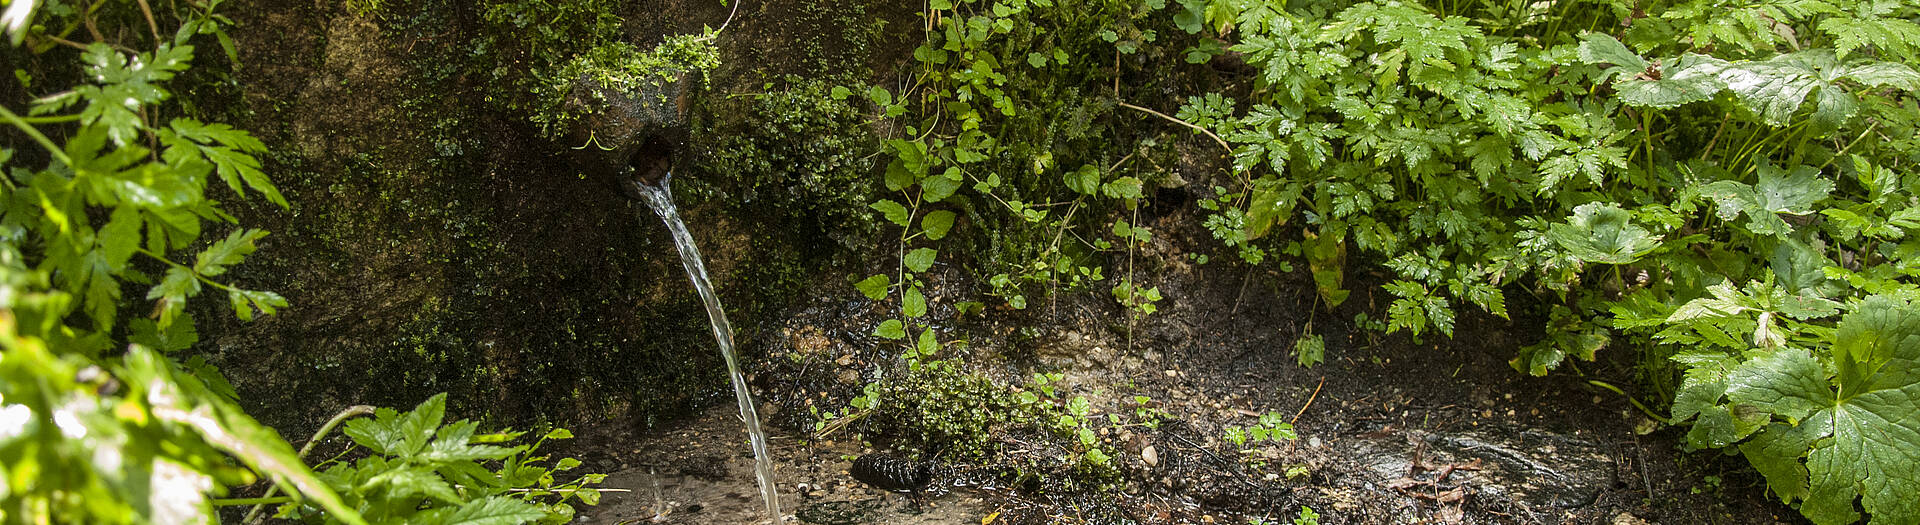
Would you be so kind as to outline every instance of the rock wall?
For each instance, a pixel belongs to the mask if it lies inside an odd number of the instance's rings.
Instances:
[[[301,435],[347,404],[410,406],[437,391],[451,392],[453,414],[519,424],[625,418],[642,427],[723,395],[727,384],[704,319],[663,228],[642,205],[627,200],[598,174],[580,173],[563,160],[569,145],[544,139],[525,119],[497,103],[512,86],[496,77],[515,58],[490,52],[482,5],[431,0],[363,9],[319,1],[306,5],[245,1],[232,10],[240,56],[236,94],[209,95],[230,121],[261,136],[275,152],[267,169],[294,205],[289,211],[254,202],[229,203],[242,223],[274,232],[234,280],[285,294],[294,307],[254,323],[239,323],[223,305],[204,305],[198,315],[205,353],[235,381],[252,413],[293,435]],[[847,107],[827,107],[823,84],[796,79],[836,78],[863,83],[889,70],[875,43],[918,36],[911,20],[876,24],[874,16],[913,16],[877,1],[877,10],[805,0],[746,3],[718,40],[723,63],[693,107],[692,151],[676,169],[676,194],[744,341],[752,340],[765,313],[776,311],[816,279],[841,278],[826,268],[865,233],[850,207],[863,203],[872,171],[863,121]],[[644,48],[665,36],[719,26],[729,13],[717,0],[669,0],[619,3],[623,35]],[[816,243],[828,229],[843,243]]]

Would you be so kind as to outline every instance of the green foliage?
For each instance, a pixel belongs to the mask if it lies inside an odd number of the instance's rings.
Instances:
[[[587,474],[563,483],[555,477],[580,466],[580,461],[568,458],[543,467],[548,458],[534,452],[549,439],[570,439],[571,433],[561,428],[550,432],[531,445],[507,447],[490,444],[514,441],[523,434],[516,432],[476,434],[478,424],[465,420],[445,422],[445,394],[439,394],[404,414],[382,407],[372,417],[347,421],[344,433],[370,454],[350,463],[336,460],[319,465],[321,478],[371,521],[421,523],[568,523],[575,515],[569,499],[588,505],[596,505],[601,493],[587,486],[603,480],[604,474]],[[311,522],[333,522],[312,507],[285,505],[280,516]]]
[[[955,260],[913,221],[932,211],[951,211],[979,228],[974,257],[997,296],[1014,308],[1026,307],[1036,284],[1073,286],[1100,278],[1101,259],[1142,246],[1135,209],[1161,179],[1138,164],[1162,165],[1159,145],[1176,143],[1113,126],[1110,109],[1146,92],[1113,82],[1134,56],[1173,56],[1190,63],[1220,61],[1213,73],[1245,64],[1249,88],[1184,94],[1175,118],[1205,135],[1187,155],[1225,145],[1228,165],[1198,202],[1206,229],[1243,263],[1287,269],[1303,258],[1324,304],[1343,304],[1349,261],[1379,261],[1387,270],[1384,330],[1452,335],[1467,305],[1504,319],[1509,292],[1539,297],[1549,319],[1543,339],[1518,351],[1512,366],[1536,376],[1612,348],[1638,350],[1653,391],[1675,390],[1676,421],[1689,422],[1695,447],[1767,447],[1839,479],[1804,491],[1775,488],[1821,523],[1851,521],[1855,497],[1874,517],[1910,521],[1909,509],[1878,495],[1911,489],[1873,461],[1909,458],[1911,443],[1852,449],[1839,429],[1799,431],[1789,448],[1772,425],[1803,428],[1819,413],[1879,413],[1820,396],[1818,405],[1755,409],[1729,380],[1861,386],[1814,349],[1828,347],[1842,306],[1920,299],[1914,153],[1920,149],[1914,98],[1920,8],[1895,2],[1602,2],[1555,4],[1321,0],[1286,3],[1204,0],[1081,3],[1068,11],[1049,1],[934,1],[924,13],[928,40],[914,52],[920,80],[907,93],[867,90],[873,113],[906,133],[886,142],[888,199],[872,208],[900,229],[899,272],[860,281],[868,297],[899,297],[903,306],[886,333],[905,341],[920,313],[918,276],[934,253]],[[1130,268],[1113,291],[1123,306],[1152,305]],[[1789,471],[1781,460],[1763,458],[1765,471]],[[1303,363],[1314,344],[1296,343]]]
[[[387,491],[374,477],[405,487],[437,489],[444,485],[422,484],[415,460],[362,467],[369,484],[344,484],[307,466],[284,439],[243,412],[234,387],[200,356],[176,360],[200,338],[186,304],[208,289],[226,292],[236,317],[244,321],[289,305],[282,296],[221,281],[254,252],[267,232],[236,226],[207,187],[217,177],[239,199],[252,192],[283,208],[288,206],[256,158],[268,148],[244,130],[192,118],[189,111],[171,104],[173,85],[194,69],[195,41],[213,40],[237,67],[234,45],[222,28],[233,22],[213,11],[220,1],[183,4],[154,16],[128,3],[98,4],[83,10],[63,2],[20,2],[8,9],[14,41],[29,44],[6,53],[48,53],[78,26],[113,28],[105,34],[132,35],[129,40],[86,43],[72,68],[83,83],[36,100],[26,117],[0,106],[0,119],[40,149],[0,153],[0,336],[0,522],[180,523],[213,521],[216,507],[251,501],[216,499],[233,486],[269,480],[316,521],[368,524],[367,488],[397,503],[376,519],[458,523],[527,521],[552,516],[558,507],[527,515],[496,501],[416,514],[401,492]],[[493,450],[468,446],[473,424],[457,423],[429,443],[418,455],[432,461]],[[510,449],[519,476],[529,476],[523,449]],[[180,23],[172,39],[161,37],[156,19]],[[124,296],[129,287],[146,287],[145,299]],[[510,486],[559,487],[547,480]]]
[[[832,84],[824,80],[789,77],[769,84],[769,90],[747,96],[705,98],[716,123],[694,133],[695,143],[689,146],[710,152],[691,159],[703,171],[740,182],[722,186],[724,201],[756,214],[778,213],[772,220],[811,227],[807,237],[829,236],[845,249],[864,249],[878,226],[868,207],[877,184],[871,180],[872,161],[868,158],[876,142],[862,115],[852,105],[832,96]],[[930,227],[954,217],[949,213],[928,215]]]
[[[670,36],[650,51],[645,52],[625,42],[611,41],[587,49],[549,71],[534,71],[538,84],[532,88],[533,103],[529,109],[531,120],[550,136],[565,134],[567,126],[594,109],[567,104],[568,97],[574,95],[582,83],[642,97],[667,97],[666,85],[679,80],[693,84],[689,89],[706,84],[708,72],[718,66],[718,51],[711,42],[715,34]],[[603,92],[591,91],[597,102],[605,102]],[[670,100],[643,101],[671,106]]]
[[[1920,428],[1909,415],[1920,409],[1920,376],[1913,373],[1920,361],[1920,308],[1904,301],[1876,295],[1852,306],[1835,331],[1819,336],[1815,350],[1794,346],[1755,349],[1738,358],[1700,354],[1690,355],[1689,380],[1673,407],[1676,419],[1694,418],[1694,432],[1689,436],[1698,447],[1735,445],[1768,480],[1771,490],[1787,501],[1799,501],[1802,512],[1818,524],[1849,523],[1860,519],[1854,503],[1875,519],[1898,523],[1920,518],[1920,511],[1907,496],[1920,489],[1920,481],[1908,467],[1920,461]]]
[[[1067,396],[1055,387],[1062,375],[1036,373],[1026,385],[1005,387],[980,374],[962,371],[957,360],[923,360],[930,352],[918,357],[908,374],[869,384],[862,395],[854,399],[846,417],[867,417],[870,429],[895,438],[898,446],[936,453],[950,461],[966,461],[1016,466],[1015,483],[1032,482],[1044,476],[1057,486],[1093,488],[1113,483],[1119,474],[1111,451],[1098,436],[1103,424],[1117,424],[1118,416],[1097,414],[1086,396]],[[1064,452],[1056,456],[1009,452],[1005,446],[1005,436],[1041,436],[1060,445]]]

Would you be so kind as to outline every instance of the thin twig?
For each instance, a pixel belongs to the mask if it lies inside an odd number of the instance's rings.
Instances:
[[[299,451],[297,457],[303,460],[311,451],[330,431],[348,418],[365,415],[371,415],[375,413],[375,408],[367,405],[354,405],[338,413],[319,429]],[[261,518],[260,514],[264,511],[266,505],[278,493],[279,487],[277,484],[270,487],[266,493],[259,499],[264,500],[252,507],[243,519],[243,523],[257,523]]]
[[[1225,140],[1213,132],[1204,128],[1154,110],[1120,101],[1116,101],[1117,105],[1147,113],[1198,131],[1210,137],[1231,155],[1233,149]]]
[[[153,35],[156,45],[162,41],[151,8],[146,0],[136,0]]]
[[[694,40],[697,42],[714,40],[729,26],[735,15],[742,0],[733,0],[733,5],[728,17],[719,28],[714,31],[711,35]]]
[[[1289,422],[1289,426],[1296,422],[1313,403],[1317,399],[1317,395],[1321,390],[1324,385],[1324,375],[1320,380],[1313,393],[1311,394],[1309,399]]]

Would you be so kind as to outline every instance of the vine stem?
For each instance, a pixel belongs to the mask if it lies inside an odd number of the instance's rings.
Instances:
[[[8,121],[42,146],[51,155],[57,160],[66,165],[71,165],[71,159],[57,146],[43,134],[24,119],[3,106],[0,106],[0,118]]]
[[[1147,113],[1181,125],[1200,132],[1208,136],[1218,144],[1230,155],[1232,154],[1232,147],[1223,139],[1212,131],[1168,115],[1152,109],[1127,103],[1123,101],[1116,101],[1117,105],[1131,109]]]
[[[375,414],[375,408],[367,405],[354,405],[338,413],[320,428],[298,452],[297,457],[303,460],[307,456],[320,440],[334,428],[346,420],[352,417]],[[254,504],[242,521],[244,523],[257,523],[267,504],[287,501],[291,501],[291,497],[274,498],[280,488],[277,484],[270,487],[262,497],[249,500],[236,500],[229,505],[243,505],[249,503]]]

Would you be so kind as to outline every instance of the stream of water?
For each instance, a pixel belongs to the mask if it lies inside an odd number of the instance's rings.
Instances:
[[[645,202],[665,223],[670,231],[686,271],[698,292],[708,313],[715,338],[725,361],[740,410],[740,415],[746,425],[754,455],[756,475],[769,518],[775,523],[781,522],[781,517],[766,436],[760,425],[759,417],[747,385],[738,365],[733,348],[733,332],[717,296],[693,238],[680,217],[672,199],[669,174],[654,187],[635,180],[630,182],[644,198]]]

